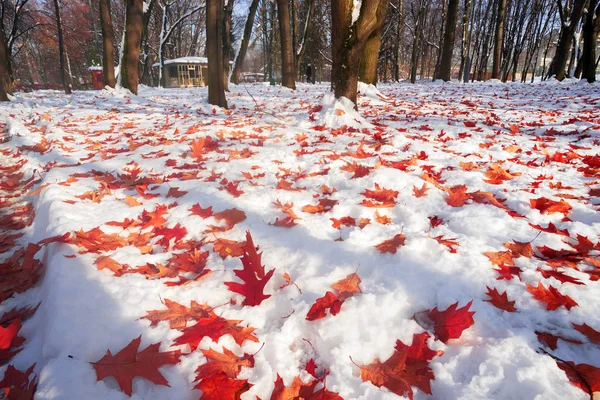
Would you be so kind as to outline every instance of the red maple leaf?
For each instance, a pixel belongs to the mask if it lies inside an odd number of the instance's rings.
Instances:
[[[254,306],[259,305],[266,299],[271,296],[263,293],[264,288],[276,269],[272,269],[266,273],[261,263],[261,259],[262,253],[258,253],[253,242],[250,232],[246,231],[246,241],[243,247],[243,255],[241,260],[244,268],[240,270],[234,270],[235,275],[245,282],[242,284],[235,282],[224,282],[230,291],[243,295],[245,298],[242,303],[242,305]]]
[[[307,313],[306,320],[312,321],[321,319],[326,317],[326,310],[330,310],[329,311],[331,315],[337,315],[339,312],[344,301],[332,292],[328,290],[324,296],[316,300]]]
[[[490,298],[490,300],[484,300],[485,302],[489,302],[497,308],[509,312],[514,312],[518,310],[515,307],[515,301],[509,301],[508,297],[506,292],[500,294],[496,288],[492,289],[486,286],[488,293],[486,293]]]
[[[458,302],[453,304],[443,311],[439,311],[437,307],[431,310],[418,313],[415,316],[415,320],[424,328],[433,330],[436,338],[446,344],[451,339],[461,338],[462,332],[474,324],[473,316],[476,312],[468,311],[473,302],[472,300],[463,307],[457,310]]]
[[[197,348],[203,338],[208,337],[214,341],[218,341],[220,337],[227,334],[231,335],[236,343],[241,346],[245,340],[250,340],[258,343],[258,339],[254,335],[255,328],[239,326],[240,320],[228,320],[217,315],[211,312],[208,317],[203,317],[198,319],[196,324],[182,329],[183,334],[174,340],[174,345],[181,345],[188,344],[193,350]]]
[[[371,200],[363,200],[360,204],[367,207],[376,208],[391,208],[396,204],[395,200],[399,193],[400,192],[389,189],[382,188],[375,182],[375,190],[371,190],[367,189],[363,192],[361,194]]]
[[[203,392],[201,398],[204,400],[240,400],[240,395],[249,390],[253,386],[246,380],[230,379],[224,372],[221,372],[208,379],[205,379],[197,385],[195,387]]]
[[[173,365],[178,363],[181,353],[179,350],[166,352],[159,352],[160,343],[151,344],[142,351],[138,352],[141,341],[141,336],[132,341],[114,356],[109,349],[105,356],[98,361],[91,363],[96,371],[97,379],[101,380],[109,376],[115,377],[122,391],[131,397],[132,393],[132,382],[134,377],[142,377],[155,384],[169,386],[168,382],[164,376],[159,372],[158,368],[164,365]]]
[[[214,314],[211,307],[206,304],[202,305],[194,301],[191,302],[191,306],[189,308],[176,302],[166,299],[165,298],[164,305],[168,308],[165,310],[154,310],[148,311],[146,316],[139,318],[142,319],[146,319],[151,321],[150,326],[155,326],[162,321],[167,321],[171,329],[181,329],[186,327],[187,321],[193,320],[197,320],[201,318],[211,318]]]
[[[6,361],[11,358],[21,350],[19,347],[24,343],[25,339],[22,337],[18,336],[22,324],[20,317],[11,321],[6,327],[0,326],[0,365],[3,365]]]
[[[567,295],[562,295],[557,289],[550,285],[548,289],[540,282],[536,288],[528,284],[527,285],[527,290],[532,293],[534,298],[539,301],[546,303],[546,310],[555,310],[560,307],[563,306],[569,310],[573,307],[578,305],[572,298]]]
[[[579,325],[572,323],[573,327],[578,331],[586,336],[592,343],[600,345],[600,331],[598,331],[594,329],[586,324]]]
[[[572,208],[569,204],[562,199],[559,202],[543,197],[535,199],[531,199],[530,202],[531,207],[538,210],[543,214],[545,213],[549,214],[556,213],[563,213],[566,217]]]
[[[33,400],[37,386],[36,377],[33,371],[35,364],[33,364],[24,372],[18,371],[13,365],[9,365],[5,371],[3,379],[0,382],[0,393],[3,399],[12,400]]]
[[[421,188],[416,187],[418,186],[413,186],[413,193],[415,197],[419,198],[427,196],[427,191],[428,193],[429,188],[424,182]]]
[[[587,364],[575,364],[571,361],[565,362],[556,360],[558,367],[564,371],[572,384],[585,392],[593,399],[594,392],[600,391],[600,368]]]
[[[390,358],[383,362],[377,359],[372,363],[367,365],[359,366],[361,378],[364,382],[369,381],[377,387],[383,387],[400,396],[408,395],[409,399],[413,399],[413,385],[426,394],[432,394],[430,385],[430,381],[435,378],[433,372],[429,367],[429,363],[432,358],[443,353],[430,350],[426,342],[429,337],[429,333],[422,333],[420,334],[414,334],[412,343],[409,347],[399,340],[396,343],[395,351]]]
[[[199,203],[192,205],[192,207],[188,210],[190,211],[190,215],[194,215],[199,216],[204,219],[205,219],[213,215],[212,205],[204,209],[201,207]]]

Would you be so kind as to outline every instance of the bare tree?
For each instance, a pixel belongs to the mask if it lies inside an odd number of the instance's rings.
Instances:
[[[223,0],[207,0],[206,5],[207,9],[206,14],[206,29],[207,45],[208,67],[208,99],[209,103],[220,107],[227,108],[223,78],[223,20],[224,4]]]
[[[568,3],[564,7],[561,0],[557,0],[559,15],[561,22],[561,28],[558,42],[555,53],[548,72],[548,77],[554,75],[557,80],[562,81],[566,76],[566,68],[571,46],[573,41],[573,36],[582,16],[587,0],[574,0],[570,13],[568,9]]]
[[[583,29],[583,47],[582,56],[579,62],[581,71],[581,77],[591,83],[595,82],[596,76],[596,44],[600,31],[600,6],[598,6],[598,0],[589,0],[585,23]]]
[[[498,7],[497,12],[494,39],[494,51],[493,58],[492,75],[492,79],[500,79],[500,71],[501,65],[502,49],[504,30],[504,24],[506,4],[506,0],[498,0]]]
[[[143,7],[143,0],[126,0],[126,19],[120,74],[120,79],[122,87],[129,89],[132,93],[137,95],[138,91],[138,68],[143,25],[142,21]]]
[[[282,73],[282,85],[291,89],[296,89],[295,82],[296,68],[295,59],[295,50],[293,46],[291,27],[290,20],[289,5],[288,0],[277,0],[277,5],[278,17],[281,45]]]
[[[298,74],[300,69],[300,65],[306,51],[308,36],[309,32],[310,24],[313,18],[315,0],[308,0],[308,9],[306,15],[302,36],[301,41],[296,51],[295,60],[295,71],[296,75]],[[295,44],[293,48],[296,48]]]
[[[232,16],[233,14],[234,0],[228,0],[224,7],[223,16],[224,19],[223,24],[223,82],[225,92],[230,90],[228,86],[230,67],[231,42]]]
[[[455,34],[458,9],[458,0],[449,0],[443,44],[442,55],[440,63],[439,78],[445,81],[449,81],[451,77],[452,58],[454,46]]]
[[[64,46],[63,32],[61,18],[60,13],[60,9],[59,0],[54,0],[55,14],[58,36],[59,55],[60,63],[60,76],[65,93],[66,94],[71,94],[71,87],[68,83],[66,77],[65,61]]]
[[[0,101],[9,101],[8,94],[12,94],[12,88],[10,76],[8,68],[8,56],[5,45],[4,32],[1,28],[0,30]]]
[[[246,55],[252,32],[257,9],[258,9],[259,0],[252,0],[249,9],[248,17],[247,17],[245,25],[242,39],[239,50],[236,56],[234,63],[234,68],[231,75],[231,82],[238,85],[240,81],[240,77],[244,61]]]
[[[113,33],[112,21],[110,9],[110,0],[99,0],[100,17],[103,42],[102,46],[103,54],[103,78],[105,84],[113,88],[115,87],[114,62],[114,56]]]

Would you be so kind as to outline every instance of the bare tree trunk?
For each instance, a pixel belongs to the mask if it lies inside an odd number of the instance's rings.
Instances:
[[[208,99],[209,103],[220,107],[227,108],[227,103],[223,79],[223,22],[224,4],[223,0],[206,0],[206,26],[208,69]]]
[[[493,58],[492,75],[492,79],[500,79],[500,71],[501,65],[502,49],[504,29],[504,23],[506,4],[506,0],[498,0],[498,11],[496,17],[496,22],[494,38],[494,51]]]
[[[277,0],[277,7],[278,15],[281,46],[282,70],[282,85],[294,90],[296,89],[295,82],[295,50],[292,41],[288,0]]]
[[[581,60],[581,78],[586,80],[590,83],[595,82],[596,76],[596,65],[595,61],[596,57],[596,44],[600,30],[600,7],[597,7],[598,3],[598,0],[589,0],[588,10],[585,23],[583,29],[583,48]]]
[[[235,84],[239,84],[242,69],[247,50],[250,40],[254,24],[254,21],[259,2],[259,0],[252,0],[252,2],[249,9],[249,13],[245,24],[243,36],[239,50],[235,60],[235,65],[231,77],[231,82]]]
[[[561,0],[558,0],[559,10],[559,14],[561,18],[562,25],[558,43],[553,60],[552,61],[549,69],[548,76],[554,75],[557,80],[562,81],[566,76],[566,68],[569,57],[569,51],[571,47],[575,30],[582,16],[585,5],[588,0],[575,0],[568,21],[563,10]]]
[[[110,0],[100,0],[99,3],[101,27],[103,40],[103,76],[104,84],[113,88],[115,87],[114,62],[113,30],[110,9]]]
[[[295,64],[296,62],[296,74],[297,76],[300,70],[300,65],[305,53],[309,30],[311,21],[313,17],[314,5],[315,0],[308,0],[308,9],[303,31],[303,35],[299,47],[296,51]]]
[[[461,49],[461,62],[459,70],[459,80],[463,80],[464,82],[468,82],[469,73],[470,67],[470,34],[471,34],[470,27],[470,16],[472,4],[472,0],[465,0],[463,20],[463,29]],[[465,70],[467,71],[465,76]]]
[[[397,7],[397,12],[398,14],[396,22],[396,39],[394,43],[394,79],[397,83],[400,79],[400,44],[402,39],[403,33],[404,22],[403,7],[403,0],[398,0]]]
[[[444,33],[445,31],[445,25],[447,18],[447,0],[441,0],[442,4],[441,21],[440,26],[441,28],[437,55],[433,78],[432,81],[435,81],[439,76],[440,65],[442,57],[443,44],[445,37]]]
[[[447,82],[451,80],[452,54],[453,54],[457,16],[458,12],[458,0],[449,0],[448,4],[448,8],[443,47],[441,61],[440,60],[439,78]]]
[[[55,11],[55,15],[58,33],[58,41],[60,62],[60,66],[61,74],[60,74],[62,85],[66,94],[71,94],[71,87],[67,82],[65,74],[66,74],[65,64],[64,43],[63,36],[62,23],[61,19],[60,12],[59,0],[54,0]]]
[[[345,97],[357,105],[358,76],[360,61],[366,41],[377,27],[377,12],[382,3],[388,0],[363,0],[358,18],[353,21],[352,0],[332,0],[331,6],[332,18],[332,26],[337,28],[332,30],[332,70],[335,70],[333,85],[336,98]]]
[[[230,64],[231,42],[231,32],[232,16],[234,4],[234,0],[228,0],[227,4],[224,8],[223,36],[223,85],[225,91],[229,91],[228,83],[229,81]]]
[[[359,80],[365,83],[375,85],[377,84],[377,70],[381,41],[382,32],[386,14],[388,1],[387,0],[383,0],[377,9],[376,20],[377,25],[375,29],[368,38],[365,44],[362,56],[360,60],[359,75]]]
[[[120,77],[122,87],[127,89],[137,96],[138,90],[138,68],[142,33],[143,25],[142,21],[143,7],[143,0],[127,0],[126,5],[126,20],[124,38],[124,47],[122,53],[121,69],[120,71],[121,79]]]
[[[5,44],[6,42],[5,37],[4,30],[0,28],[0,101],[9,101],[8,95],[12,93],[12,87],[8,64],[8,59],[9,55],[6,48]]]

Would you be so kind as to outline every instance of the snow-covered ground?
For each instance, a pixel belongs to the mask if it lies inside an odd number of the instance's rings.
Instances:
[[[24,372],[35,362],[36,399],[127,399],[114,378],[98,379],[94,365],[110,350],[114,355],[141,335],[140,350],[159,342],[161,352],[180,350],[179,363],[159,367],[169,387],[138,377],[133,380],[132,399],[198,399],[196,369],[207,361],[202,350],[254,354],[254,360],[228,379],[249,380],[241,399],[271,399],[277,374],[288,387],[297,375],[347,399],[396,399],[399,395],[368,380],[368,364],[389,359],[398,340],[410,346],[414,335],[429,331],[428,347],[439,352],[427,363],[433,374],[430,396],[410,380],[415,399],[586,399],[600,387],[600,322],[600,86],[568,82],[531,84],[380,84],[379,90],[361,85],[358,114],[346,103],[333,101],[326,85],[300,85],[296,91],[262,85],[234,86],[228,96],[230,110],[216,109],[206,103],[207,89],[142,89],[139,97],[112,90],[75,92],[71,97],[51,90],[17,95],[15,101],[0,106],[0,123],[7,141],[0,145],[0,251],[0,274],[24,265],[42,273],[39,280],[0,283],[0,293],[15,294],[0,303],[0,317],[11,309],[40,306],[31,317],[24,316],[18,335],[26,341],[4,346],[22,351],[0,360],[0,378],[9,364]],[[227,334],[201,335],[187,345],[180,338],[200,317],[174,324],[145,318],[152,310],[166,310],[170,300],[187,307],[207,304],[211,312],[230,321],[232,332],[251,327],[245,340]],[[225,282],[243,282],[232,271],[242,269],[240,246],[249,231],[267,272],[275,269],[263,292],[270,296],[255,306],[244,305],[245,296],[229,290]],[[448,321],[435,329],[422,311],[469,304],[475,324]],[[343,301],[338,314],[307,321],[310,307],[329,291]],[[361,292],[348,297],[331,286],[354,272],[359,276]],[[458,338],[443,340],[438,329],[456,330]],[[490,302],[488,287],[508,296]],[[36,242],[19,262],[12,254]],[[559,291],[544,293],[539,284]]]

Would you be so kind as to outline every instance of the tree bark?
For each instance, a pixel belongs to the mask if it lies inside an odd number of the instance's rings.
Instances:
[[[4,30],[0,28],[0,101],[9,101],[8,95],[12,93],[12,87],[8,64],[8,58],[9,56],[5,44],[6,42],[5,37]]]
[[[208,99],[209,103],[220,107],[227,108],[227,103],[223,79],[223,24],[224,4],[223,0],[207,0],[206,3],[206,41],[208,64]]]
[[[296,89],[295,82],[295,49],[293,48],[291,30],[288,0],[277,0],[277,9],[279,22],[279,26],[281,46],[282,76],[282,85],[294,90]]]
[[[571,47],[575,30],[581,19],[586,2],[586,0],[575,0],[568,20],[566,20],[567,16],[563,15],[561,0],[558,0],[560,5],[560,12],[562,24],[561,30],[557,47],[549,69],[548,76],[554,75],[557,80],[562,81],[566,76],[566,68],[569,57],[569,51]]]
[[[332,80],[335,98],[345,97],[354,103],[356,108],[357,101],[358,79],[360,61],[366,41],[377,27],[377,12],[383,0],[363,0],[358,18],[353,22],[352,17],[352,0],[331,0],[332,26],[337,28],[332,30]]]
[[[470,39],[471,34],[470,27],[470,16],[472,4],[472,0],[465,0],[464,12],[463,19],[463,29],[461,49],[461,62],[459,70],[459,79],[465,82],[469,82],[468,81],[470,66]],[[467,71],[465,75],[465,70]]]
[[[309,4],[308,5],[308,9],[303,31],[303,34],[299,48],[296,50],[295,63],[296,74],[297,76],[300,70],[300,65],[305,53],[306,47],[306,43],[308,39],[308,35],[311,21],[313,17],[314,8],[314,4],[315,0],[308,0]]]
[[[250,5],[249,12],[245,25],[242,39],[238,53],[235,60],[234,68],[231,75],[231,82],[235,84],[239,84],[244,61],[246,55],[252,32],[257,9],[258,8],[259,0],[252,0]]]
[[[435,81],[439,76],[441,59],[442,59],[443,44],[445,37],[445,27],[447,19],[447,0],[442,0],[441,20],[440,27],[441,26],[439,43],[435,67],[432,81]]]
[[[126,5],[126,20],[124,38],[124,47],[122,52],[121,71],[120,69],[122,87],[127,89],[137,96],[138,90],[138,69],[142,33],[143,25],[142,21],[143,7],[143,0],[127,0]]]
[[[583,29],[583,48],[581,60],[581,78],[586,80],[590,83],[595,82],[596,76],[596,44],[600,30],[600,7],[596,8],[598,4],[598,0],[589,0],[588,10],[585,23]]]
[[[67,81],[65,76],[66,72],[65,65],[64,42],[63,37],[62,23],[61,19],[60,12],[59,0],[54,0],[55,11],[55,15],[58,33],[58,40],[60,63],[60,68],[61,72],[60,76],[62,85],[66,94],[71,94],[71,88]]]
[[[225,91],[229,91],[228,83],[229,81],[230,64],[231,42],[231,32],[232,16],[234,4],[234,0],[228,0],[228,2],[224,9],[223,36],[223,83]]]
[[[378,80],[377,71],[379,55],[381,44],[381,37],[386,14],[388,1],[384,0],[381,1],[376,13],[377,25],[375,29],[371,34],[365,43],[363,53],[360,61],[359,76],[359,81],[369,84],[376,85]]]
[[[506,0],[498,0],[498,9],[496,17],[496,22],[494,38],[494,51],[493,58],[492,75],[492,79],[500,79],[500,74],[502,51],[502,47],[504,31],[504,23],[506,4]]]
[[[400,79],[400,44],[402,39],[403,33],[404,20],[403,9],[403,0],[397,0],[397,14],[398,12],[396,23],[396,39],[394,43],[394,79],[397,83]]]
[[[104,84],[113,88],[115,87],[114,62],[113,30],[110,9],[110,0],[100,0],[99,3],[101,27],[103,42],[102,46],[103,54],[103,76]]]
[[[458,7],[458,0],[449,0],[444,38],[441,61],[440,60],[439,78],[447,82],[451,80],[451,76],[452,56],[453,54]]]

